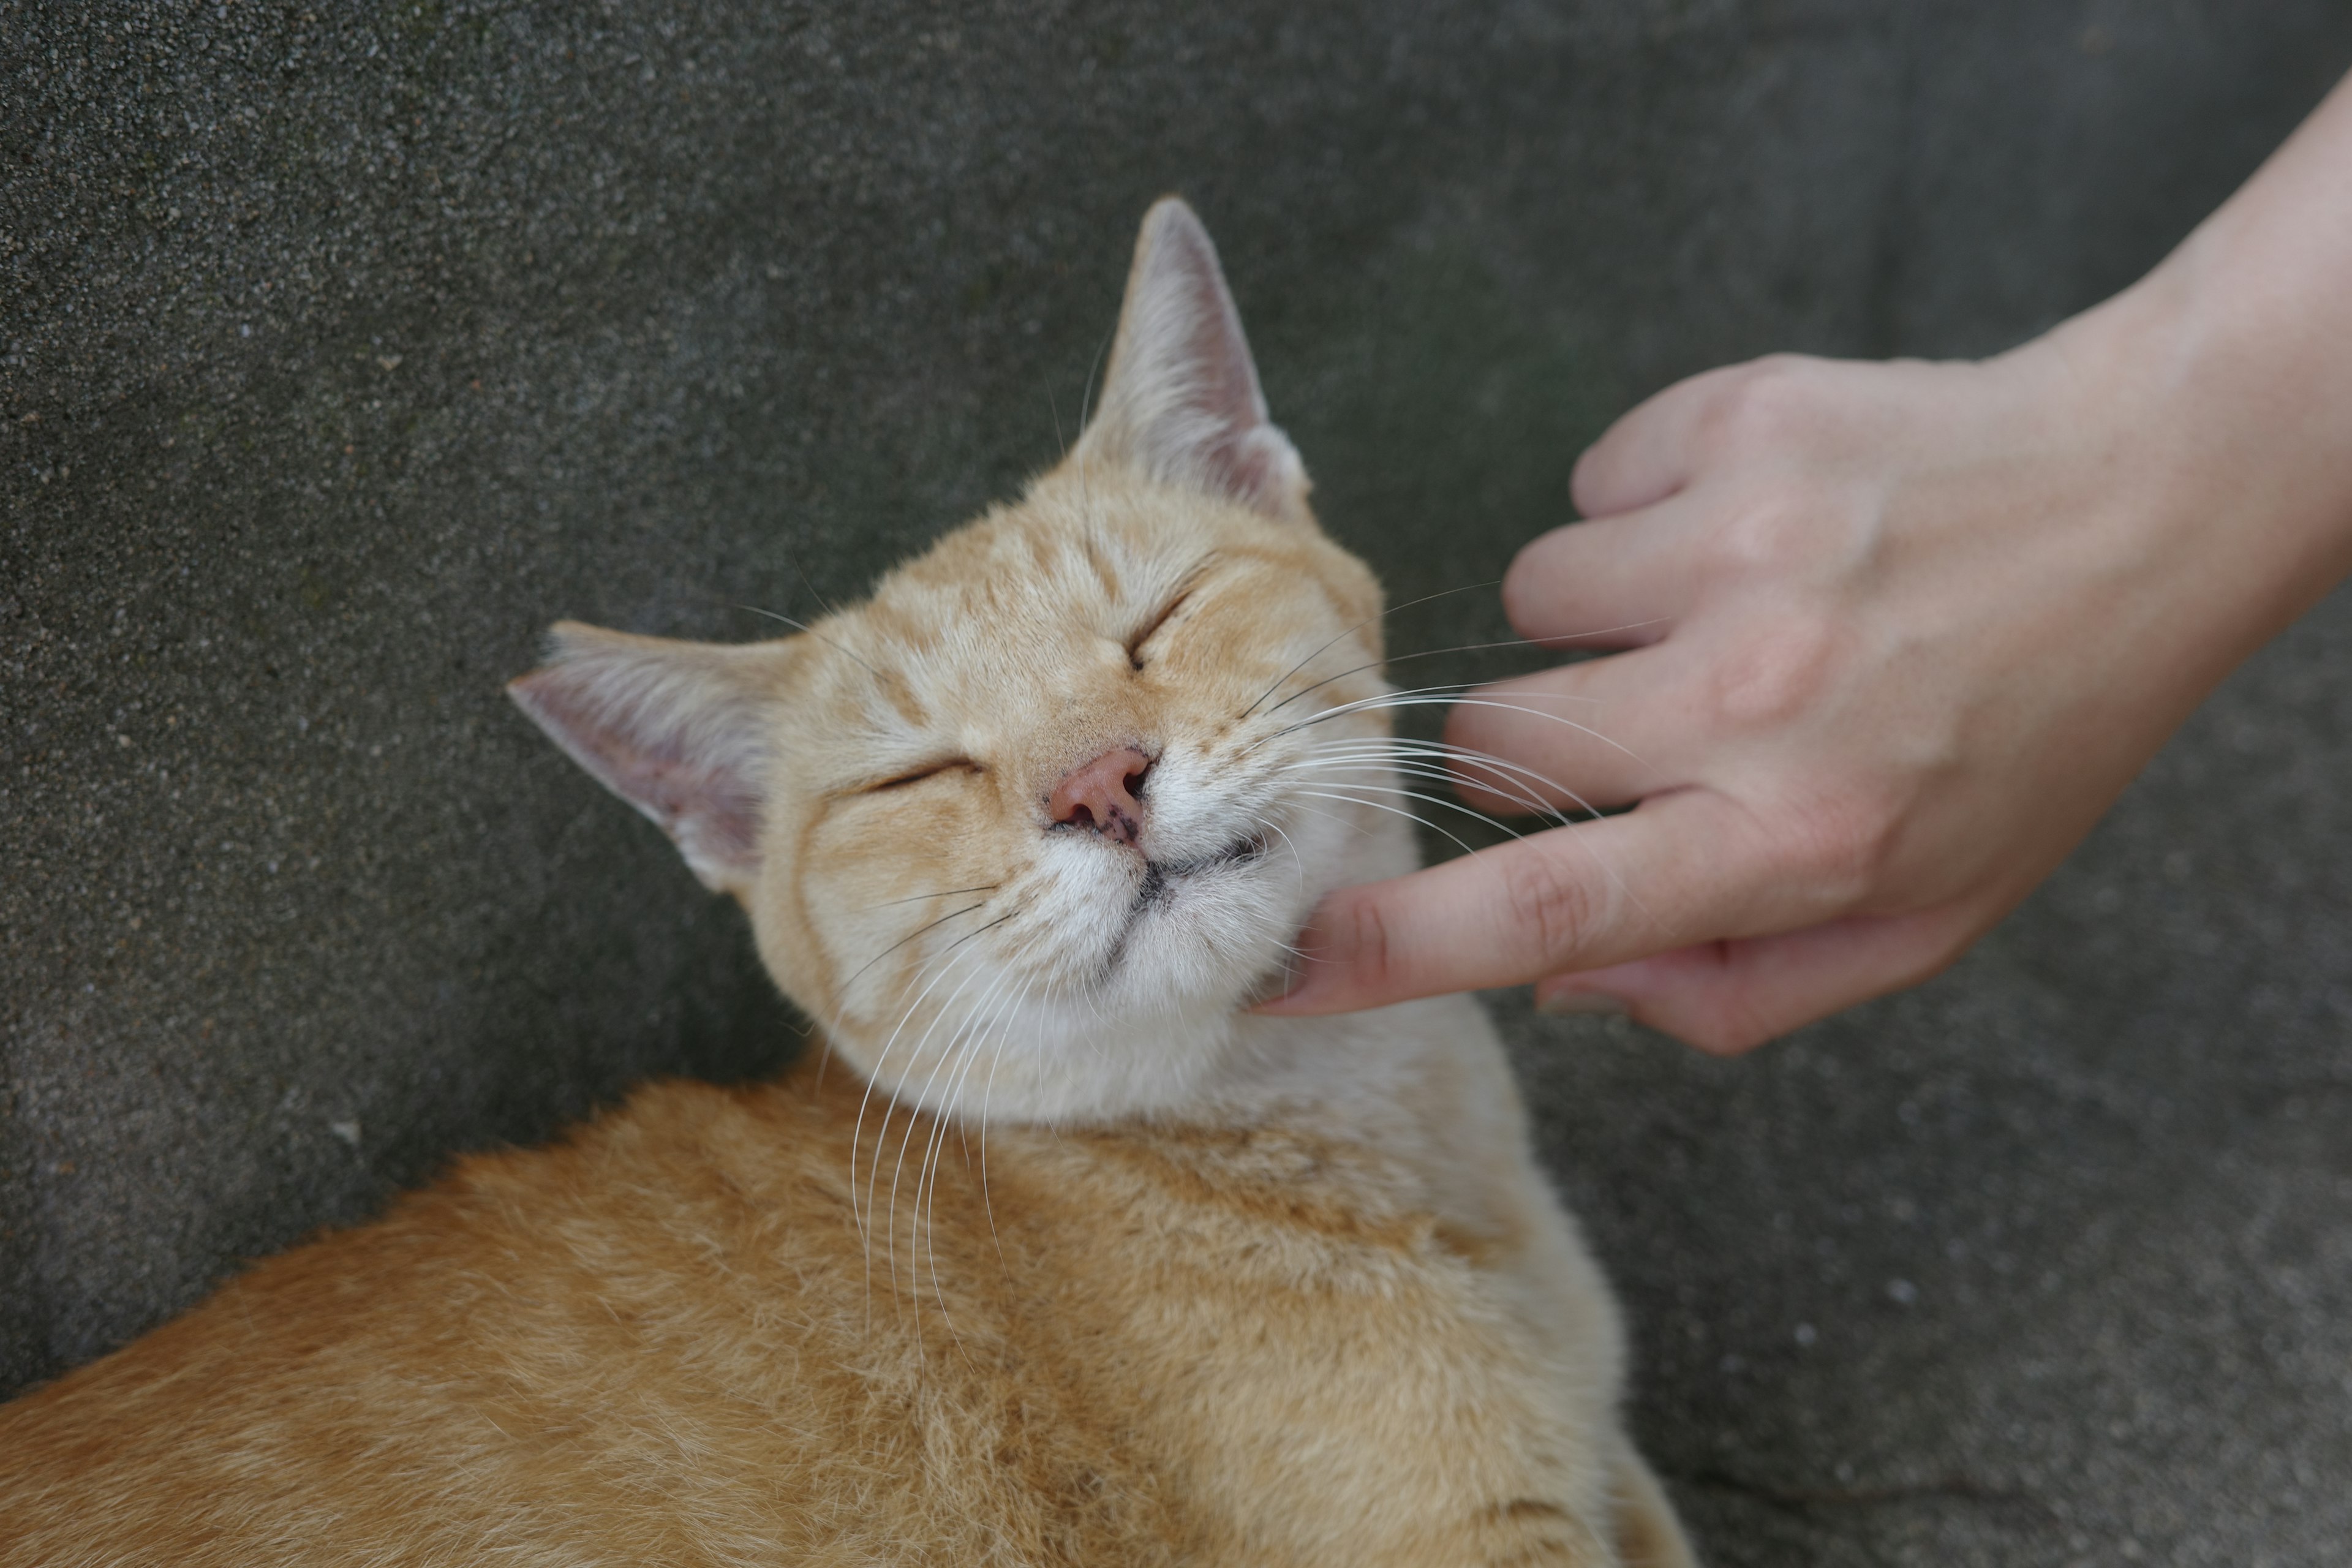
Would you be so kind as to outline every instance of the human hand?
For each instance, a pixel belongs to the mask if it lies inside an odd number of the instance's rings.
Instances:
[[[1453,714],[1446,740],[1547,777],[1550,805],[1640,807],[1328,901],[1309,935],[1305,984],[1277,1008],[1292,1012],[1578,971],[1538,986],[1538,1005],[1621,1005],[1648,1023],[1714,1049],[1741,1049],[1798,1022],[1939,969],[2026,893],[2081,837],[2182,714],[2171,609],[2136,580],[2154,565],[2117,534],[2091,431],[2052,428],[2053,368],[2042,363],[1865,365],[1780,359],[1711,374],[1673,388],[1622,420],[1577,466],[1573,497],[1591,521],[1554,531],[1523,550],[1503,586],[1511,622],[1527,637],[1633,650],[1489,688]],[[1507,812],[1510,802],[1472,788],[1472,805]],[[1634,637],[1591,635],[1633,623]]]
[[[2341,452],[2352,390],[2291,336],[2309,321],[2214,320],[2210,285],[2226,234],[2121,298],[2011,353],[1983,363],[1846,363],[1781,357],[1708,374],[1669,389],[1622,419],[1578,464],[1573,498],[1591,521],[1553,531],[1522,551],[1503,590],[1513,625],[1532,639],[1623,651],[1486,689],[1452,715],[1447,740],[1545,776],[1551,805],[1637,808],[1331,897],[1302,936],[1302,981],[1267,1012],[1330,1013],[1444,991],[1537,981],[1539,1006],[1618,1010],[1712,1051],[1735,1052],[1836,1009],[1916,981],[1949,963],[2052,870],[2220,678],[2342,574],[2351,493]],[[1471,787],[1473,805],[1507,811],[1509,800]]]

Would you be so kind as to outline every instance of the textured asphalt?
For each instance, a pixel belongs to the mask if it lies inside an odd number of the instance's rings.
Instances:
[[[1562,520],[1572,458],[1616,411],[1683,374],[1768,350],[1950,355],[1997,350],[2129,281],[2227,193],[2352,61],[2352,14],[2336,3],[1612,0],[1610,4],[763,5],[742,4],[23,5],[0,18],[0,1391],[49,1376],[157,1323],[249,1258],[367,1214],[457,1150],[533,1141],[651,1074],[759,1075],[797,1047],[732,912],[508,710],[498,691],[559,615],[675,635],[740,638],[870,576],[1055,456],[1110,322],[1135,219],[1161,191],[1190,195],[1221,241],[1278,415],[1308,458],[1327,521],[1406,597],[1494,578],[1519,541]],[[1638,1347],[1635,1424],[1717,1564],[2334,1563],[2352,1533],[2352,601],[2338,595],[2255,660],[2195,720],[2054,881],[1947,977],[1727,1064],[1618,1025],[1535,1020],[1500,995],[1553,1163],[1625,1294]],[[1491,595],[1469,593],[1400,619],[1400,652],[1498,633]]]

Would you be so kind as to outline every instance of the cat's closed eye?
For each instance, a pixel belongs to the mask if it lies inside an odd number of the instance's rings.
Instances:
[[[986,771],[978,762],[963,757],[950,757],[922,764],[863,786],[857,793],[875,794],[900,789],[944,774],[955,772],[966,772],[976,774]]]
[[[1126,649],[1131,667],[1139,671],[1145,667],[1142,649],[1176,615],[1192,597],[1192,590],[1186,588],[1175,596],[1126,642]]]

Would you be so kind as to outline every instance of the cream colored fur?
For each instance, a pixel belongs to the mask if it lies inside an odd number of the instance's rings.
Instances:
[[[560,627],[551,666],[515,684],[517,699],[575,758],[670,833],[698,877],[742,900],[772,973],[824,1026],[829,1047],[763,1089],[658,1085],[548,1151],[476,1158],[383,1219],[268,1262],[149,1338],[0,1410],[0,1563],[1685,1563],[1688,1548],[1620,1424],[1621,1336],[1605,1285],[1537,1168],[1500,1047],[1474,1003],[1453,997],[1339,1019],[1270,1019],[1245,1008],[1282,980],[1290,936],[1330,888],[1410,868],[1412,841],[1385,795],[1377,585],[1315,525],[1297,455],[1271,422],[1208,236],[1171,200],[1146,218],[1099,416],[1062,466],[884,581],[870,601],[784,641],[729,649]],[[1128,748],[1146,758],[1134,843],[1056,817],[1056,789],[1092,759]]]

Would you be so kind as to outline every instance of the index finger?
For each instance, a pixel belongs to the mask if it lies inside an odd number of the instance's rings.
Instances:
[[[1787,879],[1777,877],[1731,802],[1706,790],[1686,790],[1654,798],[1631,813],[1544,832],[1394,879],[1339,889],[1322,902],[1297,943],[1306,965],[1290,992],[1256,1010],[1273,1015],[1309,1015],[1352,1011],[1439,994],[1528,983],[1549,975],[1612,964],[1712,939],[1757,934],[1820,916],[1788,907]]]

